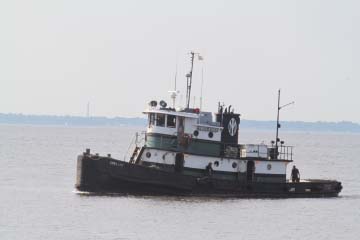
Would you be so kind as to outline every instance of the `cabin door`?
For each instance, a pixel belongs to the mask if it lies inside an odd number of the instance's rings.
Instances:
[[[184,117],[178,117],[178,136],[180,136],[184,135]]]
[[[252,182],[254,179],[255,165],[254,161],[250,160],[251,161],[247,161],[247,182]]]
[[[177,129],[177,136],[178,146],[180,146],[180,147],[184,145],[184,117],[178,117],[177,122],[178,122]]]

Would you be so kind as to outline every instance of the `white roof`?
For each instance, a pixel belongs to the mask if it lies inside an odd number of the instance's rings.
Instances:
[[[180,112],[169,110],[154,109],[156,108],[152,109],[147,109],[144,111],[143,112],[144,114],[155,113],[159,113],[172,115],[184,117],[191,118],[199,118],[199,114],[186,112]]]

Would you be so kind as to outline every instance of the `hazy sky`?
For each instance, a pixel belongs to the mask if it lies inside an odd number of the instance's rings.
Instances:
[[[141,111],[146,107],[149,100],[169,100],[168,90],[172,89],[176,63],[178,61],[178,88],[185,97],[185,75],[189,68],[189,50],[195,50],[204,56],[204,62],[195,62],[193,93],[197,96],[196,106],[200,96],[201,69],[204,68],[203,104],[207,110],[216,111],[218,100],[232,105],[245,119],[268,120],[276,118],[277,89],[282,88],[282,103],[296,101],[295,105],[283,110],[281,114],[283,120],[326,121],[339,121],[344,120],[360,122],[360,2],[355,0],[302,0],[200,1],[190,0],[175,1],[65,0],[58,1],[40,0],[0,0],[0,113],[10,113],[72,115],[85,115],[87,102],[91,102],[91,114],[105,116],[142,116]]]

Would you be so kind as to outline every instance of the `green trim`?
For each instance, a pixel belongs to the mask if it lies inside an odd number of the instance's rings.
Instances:
[[[183,152],[183,153],[196,155],[200,156],[204,156],[217,157],[225,159],[229,159],[229,157],[221,156],[221,150],[223,143],[193,138],[192,138],[188,146],[186,147],[178,145],[178,140],[177,136],[173,136],[164,134],[154,133],[148,133],[147,136],[146,142],[145,144],[147,148],[150,148],[167,151]],[[281,160],[269,159],[254,157],[248,157],[242,158],[238,157],[236,158],[230,158],[231,159],[250,160],[258,161],[279,162],[293,162],[293,160]]]
[[[147,134],[146,145],[148,148],[152,148],[164,150],[172,150],[180,152],[184,152],[190,154],[208,156],[220,157],[221,148],[221,144],[217,142],[203,141],[196,139],[191,139],[189,143],[186,147],[179,145],[177,137],[173,136],[166,135],[160,134]]]
[[[166,150],[177,150],[178,146],[177,139],[176,137],[166,136],[167,135],[158,136],[148,135],[146,141],[146,147],[151,148],[161,149]]]

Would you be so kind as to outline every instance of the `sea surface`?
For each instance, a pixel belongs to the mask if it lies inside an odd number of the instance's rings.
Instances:
[[[264,239],[268,240],[291,239],[360,239],[360,134],[340,133],[280,132],[280,137],[289,145],[295,146],[295,160],[303,178],[323,178],[340,180],[344,187],[339,198],[320,199],[225,199],[187,197],[95,196],[77,193],[74,188],[77,156],[88,148],[100,154],[111,153],[114,157],[123,158],[133,134],[143,129],[132,127],[103,127],[99,128],[75,127],[0,125],[0,240],[63,239],[162,239]],[[240,143],[255,143],[268,142],[275,137],[273,131],[240,130]]]

